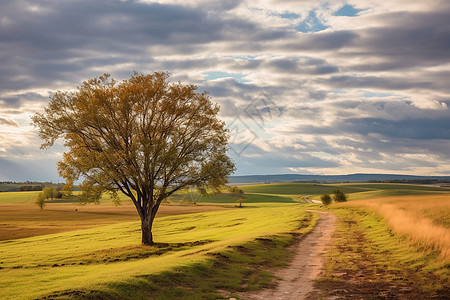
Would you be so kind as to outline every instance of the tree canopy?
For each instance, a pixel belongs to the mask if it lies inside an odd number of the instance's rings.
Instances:
[[[234,164],[226,154],[228,137],[224,122],[217,118],[219,107],[211,102],[209,95],[205,92],[199,93],[194,85],[168,82],[168,73],[156,72],[152,74],[135,73],[130,79],[119,82],[115,80],[108,74],[85,81],[74,91],[60,91],[54,94],[44,112],[35,114],[32,120],[44,142],[40,148],[51,147],[57,139],[62,138],[68,150],[58,165],[58,173],[69,182],[83,181],[81,185],[83,201],[96,201],[105,191],[122,192],[131,198],[141,219],[143,244],[153,244],[152,226],[155,215],[162,201],[176,191],[189,186],[194,186],[204,194],[211,189],[217,189],[227,182],[227,176],[234,171]]]
[[[347,200],[347,195],[342,191],[338,189],[336,189],[332,192],[334,193],[334,201],[337,202],[346,202]]]
[[[325,194],[321,195],[321,200],[322,204],[326,205],[330,205],[332,201],[332,199],[330,195],[328,194]]]

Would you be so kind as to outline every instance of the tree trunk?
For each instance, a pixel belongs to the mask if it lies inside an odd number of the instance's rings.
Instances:
[[[142,238],[142,244],[145,245],[152,245],[154,244],[153,240],[152,231],[152,224],[153,218],[149,217],[148,217],[142,220],[141,219]]]

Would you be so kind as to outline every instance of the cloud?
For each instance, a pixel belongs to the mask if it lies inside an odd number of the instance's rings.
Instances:
[[[15,127],[19,127],[19,124],[15,121],[5,117],[1,117],[0,115],[0,125]]]
[[[42,109],[54,91],[73,89],[84,80],[107,72],[119,80],[128,78],[133,70],[144,72],[168,70],[174,80],[198,85],[200,91],[206,90],[221,107],[220,115],[229,125],[239,117],[258,138],[236,160],[239,174],[292,172],[297,169],[312,173],[391,172],[450,174],[450,166],[444,162],[449,159],[450,106],[450,26],[448,20],[450,5],[446,0],[413,1],[397,0],[389,2],[378,0],[344,1],[239,0],[218,2],[205,0],[185,1],[177,0],[137,1],[102,0],[96,1],[16,0],[3,3],[0,12],[0,135],[2,141],[0,156],[9,169],[16,165],[25,180],[30,171],[18,163],[21,159],[31,166],[43,155],[50,160],[57,160],[63,149],[42,154],[34,129],[29,126],[29,116]],[[265,119],[261,126],[245,110],[261,95],[265,95],[282,113],[276,117]],[[265,108],[252,110],[261,114]]]
[[[48,159],[35,160],[23,159],[17,160],[0,157],[0,181],[23,181],[27,180],[34,181],[43,181],[64,182],[56,173],[56,158]]]

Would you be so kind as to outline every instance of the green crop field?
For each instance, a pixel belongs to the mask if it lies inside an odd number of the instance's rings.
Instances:
[[[33,203],[37,196],[39,192],[35,191],[31,191],[29,192],[4,192],[0,193],[0,204],[16,204]]]
[[[282,183],[280,184],[270,184],[250,185],[240,186],[246,194],[258,193],[262,194],[279,196],[283,195],[295,199],[299,196],[313,196],[310,198],[318,200],[321,194],[332,194],[334,189],[339,189],[349,195],[349,200],[356,200],[373,198],[378,197],[382,197],[408,195],[441,194],[450,193],[450,189],[448,188],[420,185],[398,184],[372,183],[354,183],[332,184],[289,183]]]

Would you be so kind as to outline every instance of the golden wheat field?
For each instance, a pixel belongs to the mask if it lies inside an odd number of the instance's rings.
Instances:
[[[367,200],[353,201],[343,205],[364,207],[377,212],[386,219],[389,225],[395,233],[402,235],[407,237],[409,241],[423,249],[439,253],[442,259],[450,262],[450,195],[431,195],[403,196],[378,198]]]

